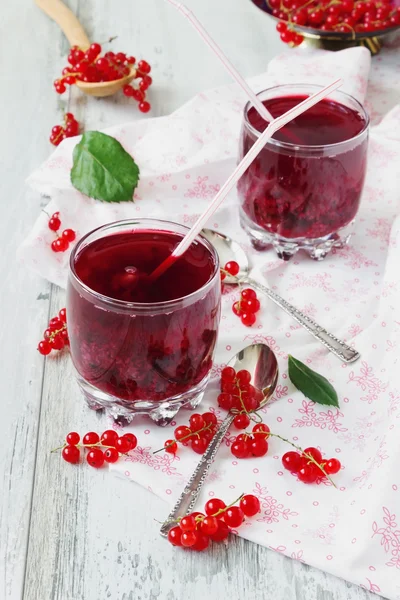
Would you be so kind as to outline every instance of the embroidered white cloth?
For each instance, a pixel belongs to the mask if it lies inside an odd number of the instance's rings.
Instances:
[[[335,478],[338,490],[327,483],[306,486],[282,468],[281,456],[290,448],[273,438],[267,457],[237,461],[229,451],[235,431],[229,432],[206,481],[199,505],[213,495],[230,501],[243,492],[256,494],[261,500],[262,512],[238,529],[241,536],[346,579],[392,599],[400,599],[400,390],[395,377],[399,355],[400,249],[400,107],[395,105],[400,96],[400,67],[395,49],[386,49],[382,55],[375,58],[370,72],[370,54],[364,49],[352,49],[337,53],[293,51],[272,60],[266,73],[250,81],[256,91],[274,84],[305,81],[325,84],[340,75],[345,81],[344,89],[364,102],[370,76],[366,103],[375,124],[371,130],[367,178],[354,238],[348,248],[336,252],[319,264],[300,254],[287,264],[278,260],[272,251],[254,253],[239,225],[234,193],[208,224],[238,239],[250,255],[255,275],[333,332],[357,347],[363,358],[349,366],[341,363],[284,313],[264,297],[256,325],[247,330],[233,314],[230,306],[237,295],[232,291],[223,296],[223,312],[213,378],[201,407],[224,417],[216,402],[219,373],[224,362],[249,342],[266,341],[277,354],[281,375],[273,401],[265,411],[264,419],[274,431],[304,447],[318,445],[326,457],[337,456],[344,466]],[[80,235],[108,221],[136,216],[170,218],[191,225],[228,176],[235,163],[244,98],[235,85],[202,93],[171,116],[132,123],[107,130],[134,156],[141,168],[141,179],[134,202],[111,205],[88,199],[72,188],[68,177],[75,140],[66,140],[29,180],[30,185],[51,197],[47,212],[60,211],[64,227],[72,227]],[[190,448],[181,448],[176,457],[162,453],[152,455],[173,434],[173,425],[161,430],[142,418],[129,428],[138,436],[139,445],[125,461],[112,466],[115,472],[142,484],[172,505],[200,458]],[[47,217],[42,213],[19,253],[29,267],[59,285],[65,286],[68,256],[51,252],[52,233],[47,229]],[[287,356],[289,352],[324,374],[333,382],[341,400],[339,410],[316,406],[293,388],[287,376]],[[186,423],[190,414],[184,411],[177,416],[177,424]]]

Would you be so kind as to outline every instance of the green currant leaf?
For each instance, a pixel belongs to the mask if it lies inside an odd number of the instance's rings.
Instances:
[[[289,377],[294,386],[304,394],[308,398],[314,402],[319,404],[339,407],[338,398],[336,391],[327,379],[318,373],[308,367],[300,361],[289,355],[288,360],[288,368]]]
[[[107,202],[133,201],[133,194],[139,180],[139,168],[133,159],[116,139],[106,134],[95,131],[84,132],[81,140],[74,149],[73,156],[73,165],[70,176],[72,185],[81,192],[92,198]]]

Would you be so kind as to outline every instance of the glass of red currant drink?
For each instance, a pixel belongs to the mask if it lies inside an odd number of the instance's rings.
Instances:
[[[328,98],[320,102],[274,134],[240,180],[238,185],[241,224],[248,233],[255,248],[261,250],[272,245],[281,259],[288,260],[300,249],[306,250],[313,259],[322,260],[333,247],[341,247],[349,241],[358,209],[366,172],[369,118],[362,105],[353,97],[337,90]],[[278,85],[261,92],[259,96],[272,115],[278,117],[318,90],[318,85]],[[239,148],[239,161],[248,152],[267,124],[251,105],[247,104],[245,108]]]
[[[220,293],[221,287],[218,256],[212,245],[203,236],[198,236],[184,255],[152,284],[147,276],[167,258],[188,231],[186,227],[171,222],[146,219],[115,222],[101,227],[87,234],[76,246],[71,256],[67,296],[68,327],[72,360],[76,369],[78,382],[88,404],[93,409],[104,409],[117,420],[129,422],[137,412],[149,414],[156,423],[163,425],[169,423],[182,405],[193,409],[200,402],[210,375],[220,316]]]

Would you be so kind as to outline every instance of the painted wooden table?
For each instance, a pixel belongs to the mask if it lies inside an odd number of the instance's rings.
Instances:
[[[263,600],[365,600],[374,597],[360,588],[241,539],[232,539],[227,549],[221,545],[202,555],[174,551],[160,536],[154,519],[163,520],[166,514],[165,503],[138,486],[119,479],[102,470],[69,467],[50,452],[70,429],[101,430],[102,416],[88,410],[78,394],[68,356],[44,360],[35,349],[48,320],[65,304],[65,293],[28,272],[15,261],[16,249],[46,202],[24,186],[24,179],[52,152],[48,139],[52,125],[61,122],[64,111],[71,110],[86,129],[97,129],[141,117],[134,105],[121,95],[106,99],[88,99],[74,91],[59,98],[53,91],[52,82],[65,64],[68,44],[58,28],[35,7],[32,0],[16,0],[2,3],[0,26],[1,135],[0,140],[1,196],[1,364],[0,391],[1,404],[0,435],[0,600],[173,600],[215,598]],[[79,17],[92,40],[101,41],[118,34],[115,46],[150,61],[155,82],[151,96],[154,116],[168,114],[199,91],[230,80],[185,21],[161,0],[71,0],[69,5]],[[252,75],[264,70],[269,59],[286,48],[278,40],[273,26],[246,0],[187,0],[244,75]]]

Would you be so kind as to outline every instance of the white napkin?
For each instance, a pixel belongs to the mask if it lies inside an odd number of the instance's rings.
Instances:
[[[338,490],[327,484],[306,486],[282,468],[280,458],[290,447],[273,438],[267,457],[237,461],[229,450],[236,431],[230,430],[206,481],[199,506],[209,497],[218,496],[229,502],[243,492],[258,494],[262,504],[262,514],[246,521],[238,531],[239,535],[339,576],[392,599],[400,599],[400,443],[400,388],[395,379],[399,355],[400,249],[399,203],[400,199],[400,107],[395,108],[371,131],[367,180],[352,245],[317,263],[300,254],[287,264],[278,260],[272,251],[255,254],[238,223],[235,193],[208,224],[240,240],[251,258],[255,273],[286,298],[360,351],[363,357],[352,366],[341,363],[284,313],[263,297],[256,325],[247,330],[232,313],[233,291],[224,295],[222,318],[214,373],[201,410],[212,409],[220,417],[225,416],[215,403],[221,366],[242,347],[254,341],[265,341],[277,353],[281,375],[273,401],[263,416],[271,429],[303,446],[319,446],[326,457],[338,456],[344,467],[335,478]],[[64,226],[74,228],[80,236],[96,226],[119,218],[159,216],[190,224],[206,206],[235,164],[243,101],[241,93],[233,85],[201,94],[171,116],[106,130],[119,139],[140,165],[142,175],[135,202],[110,205],[87,199],[71,187],[68,177],[74,140],[67,140],[30,179],[31,186],[52,196],[47,212],[60,211]],[[151,426],[148,420],[138,419],[130,429],[138,436],[139,445],[125,461],[112,466],[115,472],[144,485],[172,505],[199,460],[190,448],[181,448],[176,457],[162,453],[152,455],[173,434],[173,425],[163,429]],[[345,81],[344,89],[363,101],[371,58],[365,49],[352,49],[337,53],[296,51],[271,61],[267,73],[251,80],[255,91],[282,82],[315,82],[323,85],[340,75]],[[47,228],[47,217],[42,214],[19,252],[26,264],[53,282],[65,285],[68,256],[50,252],[51,234]],[[287,376],[287,356],[289,352],[331,379],[340,397],[340,410],[316,406],[293,387]],[[372,113],[377,120],[384,111],[383,104],[389,97],[386,89],[399,86],[394,55],[389,54],[381,70],[373,68]],[[187,423],[190,414],[182,410],[176,423]],[[380,74],[387,73],[384,86]]]

